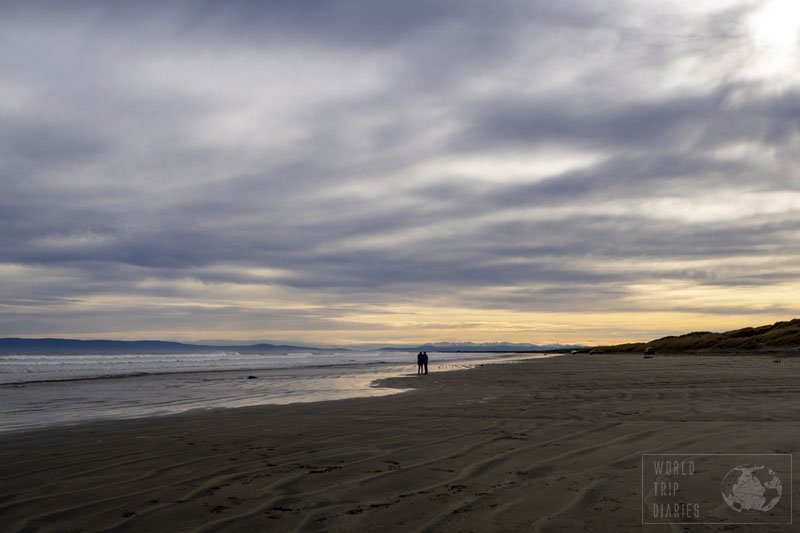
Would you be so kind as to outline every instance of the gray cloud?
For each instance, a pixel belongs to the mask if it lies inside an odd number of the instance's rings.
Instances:
[[[199,2],[168,3],[82,2],[78,4],[10,2],[0,8],[0,181],[0,277],[0,335],[122,331],[126,319],[134,330],[189,336],[224,317],[264,336],[300,339],[300,332],[394,328],[345,319],[351,308],[436,301],[451,307],[516,311],[637,311],[636,285],[679,281],[706,288],[771,287],[792,282],[799,265],[795,194],[800,90],[791,84],[776,91],[773,79],[749,75],[754,49],[745,22],[755,8],[750,2],[701,13],[642,2],[409,2],[393,7],[373,2]],[[668,305],[676,311],[730,315],[730,305]],[[792,312],[786,304],[765,301],[757,312]],[[249,291],[267,300],[265,309],[253,309]],[[279,314],[295,303],[308,311]]]

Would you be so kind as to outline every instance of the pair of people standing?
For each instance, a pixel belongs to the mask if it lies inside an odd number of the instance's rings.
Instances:
[[[428,357],[427,352],[419,352],[417,356],[418,374],[428,374]]]

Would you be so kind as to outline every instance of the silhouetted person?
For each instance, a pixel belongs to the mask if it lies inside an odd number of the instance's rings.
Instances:
[[[417,363],[418,367],[417,372],[418,374],[422,374],[423,372],[424,361],[423,360],[423,352],[419,352],[417,356]]]
[[[428,375],[428,357],[427,352],[422,352],[422,363],[424,367],[424,374]]]

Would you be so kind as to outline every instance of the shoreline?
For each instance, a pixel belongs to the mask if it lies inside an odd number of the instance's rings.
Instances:
[[[491,364],[466,370],[387,378],[383,386],[419,385],[409,392],[380,397],[212,410],[157,417],[110,421],[0,435],[0,512],[8,531],[62,531],[68,529],[138,531],[293,531],[520,531],[666,531],[667,526],[641,526],[641,453],[792,453],[800,437],[796,422],[798,360],[779,365],[755,358],[679,356],[650,359],[605,354],[597,357],[558,357],[507,364]]]
[[[90,421],[164,416],[180,412],[259,405],[276,405],[397,394],[397,390],[375,386],[381,379],[405,374],[416,366],[388,361],[332,365],[306,365],[287,368],[283,367],[234,369],[213,369],[200,371],[158,372],[143,374],[50,380],[0,384],[0,434],[46,427],[68,426]],[[444,359],[433,363],[432,368],[438,372],[469,368],[479,364],[504,364],[523,359],[541,358],[546,356],[514,355],[487,357],[460,359]]]
[[[369,361],[359,362],[267,367],[237,367],[213,369],[172,370],[160,371],[143,371],[127,373],[94,375],[48,379],[22,381],[0,382],[0,387],[12,387],[48,383],[67,383],[81,381],[105,380],[135,378],[181,376],[185,375],[237,373],[309,370],[373,368],[395,366],[406,366],[413,367],[417,364],[411,362],[381,361]],[[484,363],[488,361],[495,361],[499,363],[508,362],[515,358],[522,360],[530,360],[544,357],[561,356],[569,354],[547,352],[543,353],[533,352],[464,352],[460,355],[471,354],[477,355],[490,354],[493,357],[469,359],[439,359],[430,364],[438,365]],[[457,352],[440,352],[448,354],[454,354]]]
[[[190,372],[157,372],[135,376],[52,380],[0,385],[0,434],[44,427],[55,427],[79,424],[87,421],[163,416],[180,412],[228,407],[298,403],[397,394],[396,390],[374,386],[380,379],[404,374],[416,366],[389,362],[330,365],[306,365],[284,368],[215,369]],[[447,371],[491,363],[504,364],[515,360],[542,357],[510,354],[504,357],[438,360],[431,367],[436,371]]]

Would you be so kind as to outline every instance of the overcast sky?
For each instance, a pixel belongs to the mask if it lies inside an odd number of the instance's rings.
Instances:
[[[800,64],[798,60],[800,4],[795,1],[684,0],[438,1],[311,0],[307,1],[83,2],[5,0],[0,12],[0,336],[202,340],[274,340],[314,343],[406,342],[443,340],[594,343],[649,339],[667,334],[758,325],[800,315]]]

